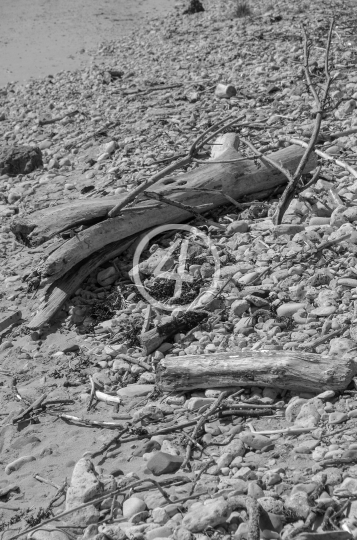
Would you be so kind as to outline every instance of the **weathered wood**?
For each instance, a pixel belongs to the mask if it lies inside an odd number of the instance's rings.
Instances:
[[[187,173],[179,175],[166,177],[158,181],[150,190],[155,191],[173,199],[194,206],[207,203],[213,203],[217,206],[228,202],[221,194],[217,193],[218,200],[216,204],[216,195],[199,193],[191,193],[190,199],[187,192],[175,193],[175,188],[201,188],[215,190],[222,190],[227,194],[236,199],[248,195],[271,189],[286,183],[286,179],[276,170],[262,165],[258,167],[251,161],[203,166]],[[59,233],[80,225],[92,225],[104,220],[108,213],[128,194],[123,194],[115,197],[105,197],[97,199],[81,199],[74,202],[40,210],[24,216],[16,216],[13,220],[11,228],[17,239],[31,245],[39,245]],[[290,170],[294,170],[303,154],[303,150],[295,145],[267,155],[281,163]],[[213,160],[232,159],[240,156],[233,148],[225,148],[226,154],[221,152],[213,156]],[[131,213],[132,209],[125,209],[122,214],[130,219],[137,219],[137,214]],[[305,172],[307,172],[316,166],[316,159],[311,157]],[[157,203],[153,206],[158,209],[163,206]],[[142,203],[141,209],[148,204]],[[109,241],[114,241],[121,238],[115,238]],[[119,220],[118,227],[123,223]],[[188,213],[183,219],[187,219]]]
[[[140,335],[139,339],[145,355],[151,354],[153,352],[167,339],[168,335],[160,335],[156,327]]]
[[[92,272],[102,264],[116,257],[125,251],[136,240],[132,239],[128,239],[125,241],[121,241],[110,244],[85,261],[78,264],[78,267],[73,268],[45,292],[45,297],[38,309],[36,314],[26,326],[30,329],[37,329],[43,327],[50,320],[69,297],[78,289],[85,278]]]
[[[179,356],[166,358],[160,362],[157,383],[160,389],[164,391],[184,391],[202,388],[242,386],[250,386],[273,387],[298,391],[303,391],[320,393],[325,390],[341,390],[347,387],[357,370],[351,358],[337,358],[324,355],[282,351],[245,351],[243,352]]]
[[[105,218],[108,213],[122,196],[106,197],[98,199],[82,199],[69,203],[47,208],[24,215],[16,216],[11,223],[11,229],[18,240],[34,246],[41,244],[58,234],[69,229],[82,225],[91,225],[97,223]]]
[[[209,204],[214,208],[227,203],[222,191],[235,199],[239,198],[245,195],[276,187],[286,182],[285,177],[273,167],[263,165],[258,168],[252,161],[230,163],[213,163],[173,178],[168,177],[161,180],[152,189],[159,193],[164,193],[165,196],[192,206],[199,212],[205,211],[199,206]],[[79,233],[64,244],[47,259],[40,268],[42,276],[52,282],[60,278],[76,264],[107,244],[116,241],[121,240],[145,229],[167,223],[179,223],[191,218],[190,212],[159,202],[145,202],[137,203],[134,207],[123,209],[122,214],[118,217],[101,222]],[[300,160],[303,150],[296,146],[292,146],[271,154],[272,159],[281,163],[287,168],[294,170]],[[239,158],[240,154],[229,147],[224,154],[219,156],[219,160],[229,160]],[[311,170],[317,163],[312,156],[306,170]],[[178,186],[181,190],[184,186],[188,189],[177,191]]]

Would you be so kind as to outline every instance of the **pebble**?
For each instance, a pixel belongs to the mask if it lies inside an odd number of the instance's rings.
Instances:
[[[129,519],[137,513],[145,511],[147,508],[146,503],[142,500],[136,497],[131,497],[123,502],[123,514],[124,518]]]
[[[305,304],[301,303],[287,303],[278,307],[277,311],[277,315],[280,317],[290,317],[296,313],[301,309],[305,308]]]
[[[249,432],[243,432],[239,434],[239,437],[243,443],[247,446],[256,450],[260,450],[265,449],[268,447],[273,447],[274,445],[272,441],[267,437],[263,435],[256,434]]]
[[[147,469],[155,476],[159,476],[163,474],[167,474],[174,473],[179,470],[184,460],[184,458],[180,456],[176,456],[166,453],[159,451],[152,456],[147,463]]]
[[[154,529],[146,531],[145,535],[147,540],[154,540],[157,538],[167,538],[171,537],[172,533],[172,529],[166,526],[162,526],[164,527],[158,527]]]
[[[95,470],[92,461],[86,458],[81,458],[75,465],[72,474],[71,482],[66,495],[66,511],[67,511],[82,505],[82,504],[98,497],[102,494],[102,485]],[[93,504],[71,514],[71,523],[84,527],[93,523],[97,523],[99,519],[99,512]]]
[[[294,425],[306,428],[311,428],[316,427],[319,423],[321,416],[318,411],[315,405],[310,402],[302,404],[300,411],[295,420]]]
[[[307,492],[301,491],[297,491],[289,496],[288,497],[285,502],[285,508],[293,512],[296,517],[302,519],[306,519],[310,512],[310,508],[308,496]]]
[[[120,389],[117,391],[117,395],[120,397],[132,398],[137,397],[144,397],[151,393],[154,389],[154,385],[152,384],[130,384],[125,387]]]
[[[313,440],[307,440],[303,441],[294,448],[294,452],[297,453],[304,454],[308,454],[312,453],[319,444],[318,440],[311,439]]]
[[[183,518],[182,525],[184,527],[193,533],[198,533],[207,529],[207,527],[215,527],[218,525],[225,523],[228,515],[229,503],[223,499],[216,499],[214,500],[206,500],[204,505],[197,505],[193,510],[188,512]]]
[[[329,418],[328,420],[329,424],[339,424],[347,421],[349,417],[348,418],[348,414],[340,412],[334,412],[329,414]]]
[[[302,407],[307,401],[306,399],[300,398],[292,398],[292,399],[288,404],[285,410],[285,417],[288,422],[294,422],[299,414]]]

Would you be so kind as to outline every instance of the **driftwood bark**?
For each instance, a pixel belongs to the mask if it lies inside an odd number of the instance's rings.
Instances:
[[[275,169],[268,166],[257,166],[251,161],[231,163],[213,163],[175,177],[162,178],[151,190],[194,207],[198,212],[202,212],[201,205],[210,204],[213,208],[227,203],[222,191],[235,199],[249,194],[274,188],[286,182],[285,177]],[[40,269],[42,276],[47,283],[53,283],[81,261],[107,244],[124,239],[145,229],[167,223],[179,223],[191,218],[190,212],[159,202],[146,202],[141,202],[130,208],[125,208],[120,216],[100,222],[77,234],[49,256]],[[77,201],[71,224],[68,218],[70,212],[66,209],[66,224],[62,223],[61,207],[57,207],[57,224],[52,216],[52,226],[49,222],[49,216],[46,215],[45,234],[40,219],[36,232],[37,238],[46,238],[65,226],[69,228],[78,222],[78,211],[83,218],[87,201]],[[298,146],[291,146],[270,155],[274,160],[280,162],[287,168],[294,170],[298,163],[303,151]],[[235,159],[241,156],[233,147],[225,149],[224,153],[214,159],[221,161]],[[311,158],[305,171],[311,170],[316,164],[315,158]],[[91,200],[92,215],[87,211],[88,219],[98,215]],[[103,203],[99,199],[98,203],[103,213]],[[21,227],[18,220],[16,226],[18,234]],[[36,212],[31,219],[36,221]]]
[[[128,239],[125,241],[121,241],[110,244],[98,252],[87,260],[82,262],[72,269],[53,285],[49,287],[45,293],[45,297],[38,309],[36,314],[27,326],[30,329],[38,329],[44,326],[51,319],[64,303],[80,286],[84,279],[98,267],[108,261],[116,257],[125,251],[136,240],[132,239]]]
[[[18,240],[30,245],[35,246],[40,245],[56,235],[62,232],[81,225],[90,225],[95,224],[104,219],[108,213],[120,199],[120,195],[115,197],[105,197],[98,199],[81,199],[68,204],[63,204],[56,206],[33,212],[29,214],[15,217],[11,225],[11,229]]]
[[[161,361],[157,381],[159,388],[164,391],[184,391],[200,388],[242,386],[250,386],[273,387],[297,391],[320,392],[326,390],[341,390],[347,387],[357,370],[352,358],[338,358],[314,354],[280,351],[247,351],[247,352],[193,355],[166,358]]]
[[[144,333],[140,337],[140,344],[144,350],[144,354],[146,355],[150,354],[156,350],[165,340],[169,336],[165,335],[160,335],[157,330],[157,328],[153,328]]]

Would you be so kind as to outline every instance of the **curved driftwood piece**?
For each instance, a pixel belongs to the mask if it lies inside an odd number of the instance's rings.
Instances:
[[[78,289],[85,278],[98,267],[102,264],[119,255],[129,248],[131,244],[136,240],[131,239],[126,241],[121,241],[114,243],[108,245],[86,261],[83,261],[70,271],[60,280],[50,287],[45,294],[45,298],[39,307],[36,314],[27,326],[30,329],[37,329],[43,327],[50,320],[69,297]]]
[[[324,390],[341,390],[347,387],[357,370],[352,358],[340,358],[324,355],[282,351],[266,351],[262,350],[214,354],[192,355],[164,358],[161,362],[157,380],[158,387],[164,391],[185,391],[200,388],[242,386],[252,386],[270,387],[319,393]]]
[[[207,204],[214,208],[227,203],[222,191],[235,199],[253,193],[268,189],[272,189],[286,182],[286,178],[274,168],[266,165],[256,166],[251,160],[228,163],[214,163],[213,159],[210,164],[173,178],[169,177],[162,179],[152,189],[166,197],[193,207],[199,212],[207,211]],[[190,218],[191,214],[187,211],[161,202],[145,202],[139,203],[132,207],[123,209],[122,214],[118,217],[101,222],[79,233],[65,243],[45,260],[40,269],[42,277],[50,283],[60,278],[76,264],[109,243],[120,240],[149,228],[166,223],[180,223]],[[270,155],[272,159],[283,164],[288,169],[295,170],[303,152],[299,146],[291,146]],[[233,148],[229,147],[214,160],[218,161],[237,159],[242,156]],[[316,166],[316,161],[312,156],[307,167],[307,172]],[[231,133],[224,136],[232,143]]]
[[[121,196],[105,197],[98,199],[82,199],[69,203],[47,208],[24,215],[16,216],[11,223],[11,229],[18,240],[35,246],[43,243],[54,236],[64,231],[80,225],[89,225],[94,224],[104,219],[108,213],[118,201]]]

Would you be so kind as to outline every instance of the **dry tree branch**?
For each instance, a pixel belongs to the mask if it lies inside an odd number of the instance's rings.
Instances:
[[[280,164],[268,157],[263,154],[257,149],[255,147],[250,141],[244,138],[240,137],[240,141],[251,149],[255,154],[264,164],[268,164],[273,167],[280,171],[288,180],[289,183],[292,179],[292,176],[290,172]]]
[[[319,165],[316,170],[312,177],[307,183],[302,186],[299,192],[301,193],[301,192],[306,190],[310,187],[316,183],[320,175],[322,167],[323,166]]]
[[[227,396],[227,392],[222,391],[218,397],[210,406],[207,412],[200,417],[193,431],[190,439],[186,449],[186,455],[184,461],[181,466],[181,469],[185,469],[190,460],[191,456],[192,448],[193,445],[192,440],[195,441],[197,437],[198,432],[208,419],[219,407],[224,398]]]
[[[145,192],[145,196],[151,199],[153,199],[163,203],[177,207],[190,213],[194,216],[201,221],[205,222],[209,226],[213,226],[222,230],[225,230],[226,228],[220,224],[210,220],[201,215],[198,211],[191,206],[169,199],[158,193],[152,192]],[[206,208],[205,211],[211,210],[210,208]]]
[[[304,40],[304,71],[307,85],[314,99],[316,108],[316,115],[314,129],[307,147],[293,176],[280,199],[274,218],[275,224],[280,224],[287,209],[296,192],[300,180],[304,169],[308,161],[310,155],[314,148],[318,138],[323,117],[328,99],[331,77],[329,67],[329,55],[334,23],[334,19],[331,20],[327,42],[325,56],[325,84],[321,99],[319,96],[312,82],[309,66],[309,50],[310,48],[305,27],[302,25],[302,29]]]
[[[229,127],[242,120],[245,117],[236,117],[232,119],[232,115],[225,117],[224,118],[212,126],[211,126],[194,141],[188,153],[177,162],[167,166],[161,171],[155,174],[132,191],[108,213],[108,217],[111,218],[118,216],[121,210],[130,203],[136,199],[136,197],[164,177],[178,169],[189,165],[193,160],[199,150],[220,133]],[[228,119],[232,121],[227,123]]]
[[[336,165],[348,171],[352,175],[356,178],[357,178],[357,171],[349,165],[341,160],[337,159],[333,156],[326,153],[320,150],[315,148],[314,151],[316,154],[324,159],[332,162]],[[296,144],[306,148],[309,147],[307,143],[301,140],[293,138],[285,138],[286,141],[291,143],[292,144]]]

